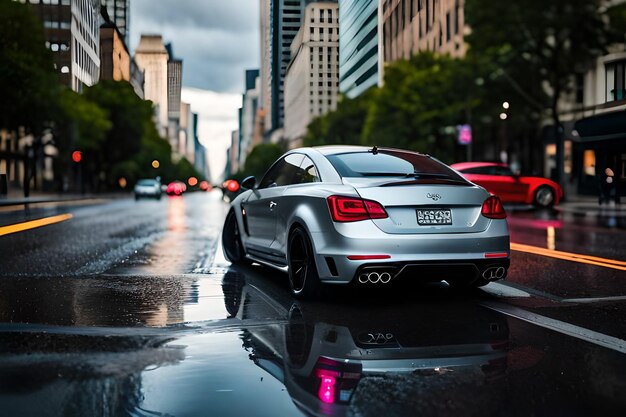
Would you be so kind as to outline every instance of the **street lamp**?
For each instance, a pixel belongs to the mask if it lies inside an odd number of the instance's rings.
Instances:
[[[155,160],[152,161],[152,164],[151,164],[154,169],[158,169],[160,165],[159,161],[155,159]]]
[[[502,103],[502,108],[506,110],[507,110],[511,107],[510,106],[509,102],[506,101]]]
[[[502,120],[506,120],[508,117],[509,116],[505,113],[504,112],[500,113],[500,119]]]

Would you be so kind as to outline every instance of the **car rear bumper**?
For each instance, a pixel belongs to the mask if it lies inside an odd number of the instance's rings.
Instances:
[[[320,279],[327,283],[346,284],[353,281],[357,282],[362,271],[366,269],[374,271],[389,272],[395,279],[427,281],[454,280],[464,280],[471,281],[482,276],[483,272],[490,268],[505,268],[491,272],[496,280],[504,278],[509,265],[510,252],[508,228],[505,220],[494,220],[484,232],[472,233],[452,233],[409,235],[395,235],[383,233],[378,229],[372,229],[362,233],[368,227],[365,222],[356,234],[347,235],[337,232],[312,233],[312,241],[316,255],[316,263]],[[350,260],[348,256],[384,255],[386,259],[368,259]]]

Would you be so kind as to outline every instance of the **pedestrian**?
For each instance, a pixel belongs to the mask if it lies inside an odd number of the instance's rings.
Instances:
[[[599,193],[599,204],[602,205],[605,201],[608,205],[611,199],[611,192],[614,187],[614,172],[610,167],[606,167],[600,176]]]

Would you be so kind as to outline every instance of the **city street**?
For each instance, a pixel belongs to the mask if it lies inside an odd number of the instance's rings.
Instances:
[[[234,267],[224,259],[219,239],[228,206],[219,191],[152,200],[104,199],[0,207],[0,415],[40,416],[53,415],[97,416],[101,415],[168,416],[322,415],[403,416],[473,415],[554,416],[623,415],[626,405],[626,218],[620,209],[584,214],[562,210],[539,211],[525,207],[508,207],[512,255],[508,279],[466,293],[451,290],[445,283],[422,285],[403,283],[388,287],[360,288],[355,285],[327,288],[323,300],[302,303],[290,297],[286,274],[263,266]]]

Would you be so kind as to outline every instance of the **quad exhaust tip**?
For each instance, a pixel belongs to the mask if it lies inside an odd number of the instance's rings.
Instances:
[[[502,279],[506,273],[506,269],[504,267],[500,266],[501,267],[492,267],[488,268],[482,273],[482,277],[487,280],[491,281],[495,280]]]

